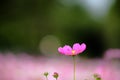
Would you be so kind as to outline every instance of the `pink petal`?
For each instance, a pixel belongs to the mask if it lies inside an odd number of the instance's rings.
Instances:
[[[63,47],[63,48],[65,55],[72,55],[72,48],[70,46],[66,45]]]
[[[86,45],[87,44],[83,43],[82,42],[81,47],[80,53],[84,51],[86,49]]]
[[[58,50],[60,53],[64,54],[64,51],[62,47],[59,47]]]
[[[78,54],[81,48],[80,44],[79,43],[75,43],[73,46],[73,51],[74,49],[76,54],[77,53]]]
[[[86,45],[83,43],[80,45],[79,43],[75,43],[73,46],[73,50],[75,50],[75,54],[77,54],[81,53],[86,49]]]

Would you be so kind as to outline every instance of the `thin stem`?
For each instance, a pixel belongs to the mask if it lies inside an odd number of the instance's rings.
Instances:
[[[76,67],[75,56],[71,56],[73,57],[73,80],[76,80]]]
[[[48,80],[48,77],[46,75],[46,80]]]

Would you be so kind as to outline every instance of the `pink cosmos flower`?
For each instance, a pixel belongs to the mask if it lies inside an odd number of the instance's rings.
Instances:
[[[80,45],[79,43],[75,43],[72,48],[68,45],[66,45],[63,47],[59,47],[58,50],[61,54],[68,55],[76,55],[81,53],[86,49],[86,45],[87,44],[83,43]]]

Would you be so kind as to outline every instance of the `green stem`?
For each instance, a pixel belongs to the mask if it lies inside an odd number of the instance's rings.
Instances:
[[[46,80],[48,80],[48,77],[46,75]]]
[[[71,56],[73,57],[73,80],[76,80],[76,67],[75,56]]]

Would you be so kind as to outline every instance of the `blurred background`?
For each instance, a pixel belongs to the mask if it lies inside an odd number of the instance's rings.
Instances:
[[[81,56],[83,56],[91,58],[102,57],[102,56],[104,52],[105,51],[110,48],[120,48],[119,42],[120,40],[120,0],[0,0],[0,52],[4,53],[10,51],[15,53],[16,54],[20,52],[26,52],[31,55],[45,55],[49,56],[53,55],[57,55],[57,48],[60,46],[67,45],[65,44],[71,45],[77,42],[80,43],[86,43],[87,47],[86,54],[81,54]]]
[[[120,0],[0,0],[0,73],[0,80],[45,80],[45,76],[42,74],[46,71],[50,73],[51,78],[49,77],[50,80],[54,80],[52,76],[53,72],[58,72],[60,76],[59,80],[73,80],[73,63],[72,59],[67,56],[63,56],[58,53],[57,49],[61,46],[68,45],[72,46],[75,43],[84,43],[87,45],[87,49],[81,54],[76,59],[76,80],[94,80],[93,74],[98,73],[103,80],[120,80],[120,41]],[[65,74],[69,72],[69,76]]]

